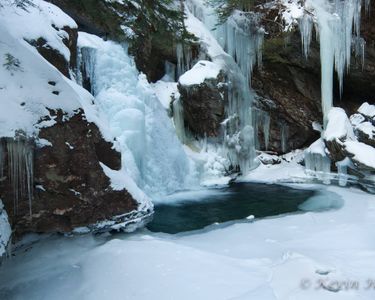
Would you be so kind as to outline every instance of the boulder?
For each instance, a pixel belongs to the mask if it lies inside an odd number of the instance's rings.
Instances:
[[[199,61],[193,68],[181,76],[179,80],[178,89],[180,94],[180,98],[183,108],[183,113],[185,125],[191,133],[199,137],[218,137],[221,126],[221,122],[225,119],[225,80],[224,73],[219,66],[212,62],[208,61]]]
[[[77,227],[88,226],[95,230],[95,224],[110,220],[109,226],[125,221],[121,216],[137,211],[138,204],[126,190],[112,190],[110,180],[105,174],[100,163],[104,164],[111,169],[117,170],[121,168],[121,161],[120,154],[113,149],[113,145],[104,140],[95,124],[86,122],[84,111],[80,110],[68,120],[62,111],[50,112],[57,124],[50,127],[41,129],[34,150],[34,177],[33,196],[30,204],[26,195],[21,195],[15,203],[14,192],[9,175],[9,165],[4,168],[5,179],[1,183],[2,198],[8,211],[12,226],[18,236],[28,232],[69,232]],[[99,229],[104,229],[101,224]]]

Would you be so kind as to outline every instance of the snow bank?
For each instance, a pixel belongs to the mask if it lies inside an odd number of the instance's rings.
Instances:
[[[344,143],[345,150],[351,155],[353,160],[362,164],[363,165],[375,170],[375,148],[373,147],[360,142],[354,141],[348,141]]]
[[[209,61],[204,60],[197,62],[192,69],[184,73],[179,79],[179,83],[184,86],[198,85],[202,84],[205,80],[210,79],[216,79],[221,71],[221,67],[214,63]]]

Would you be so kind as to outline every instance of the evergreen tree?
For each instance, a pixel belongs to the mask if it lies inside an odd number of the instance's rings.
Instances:
[[[221,22],[225,22],[228,17],[232,14],[234,10],[239,10],[247,12],[251,10],[254,6],[256,1],[254,0],[207,0],[208,3],[216,8],[219,18]]]

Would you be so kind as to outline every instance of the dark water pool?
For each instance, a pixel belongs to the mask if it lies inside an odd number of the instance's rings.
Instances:
[[[192,193],[184,193],[178,194],[160,203],[155,205],[155,212],[153,221],[148,224],[147,228],[152,232],[176,233],[200,229],[212,224],[236,220],[244,219],[251,215],[257,218],[272,216],[299,211],[298,206],[317,193],[310,190],[295,189],[285,186],[248,183],[239,183],[226,188],[209,191]]]

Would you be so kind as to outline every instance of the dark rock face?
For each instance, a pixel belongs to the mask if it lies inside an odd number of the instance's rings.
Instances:
[[[180,99],[182,103],[185,125],[189,130],[190,132],[199,137],[217,137],[219,134],[221,123],[224,119],[225,115],[225,106],[223,85],[224,79],[224,75],[220,74],[217,79],[207,79],[199,85],[186,86],[179,84],[178,88],[181,96]]]
[[[53,145],[35,149],[34,170],[34,194],[32,204],[32,217],[29,212],[29,204],[27,199],[22,199],[18,202],[17,213],[15,213],[11,186],[8,178],[2,182],[1,197],[8,212],[12,226],[18,236],[27,232],[68,232],[76,227],[89,225],[104,220],[110,219],[115,216],[121,215],[137,209],[137,203],[127,191],[115,191],[111,189],[109,179],[104,173],[99,163],[102,162],[112,169],[119,169],[121,165],[120,154],[113,150],[111,144],[104,141],[96,125],[87,122],[82,111],[77,112],[71,119],[64,121],[64,115],[60,110],[55,113],[57,123],[51,127],[41,129],[39,137],[47,140]]]

